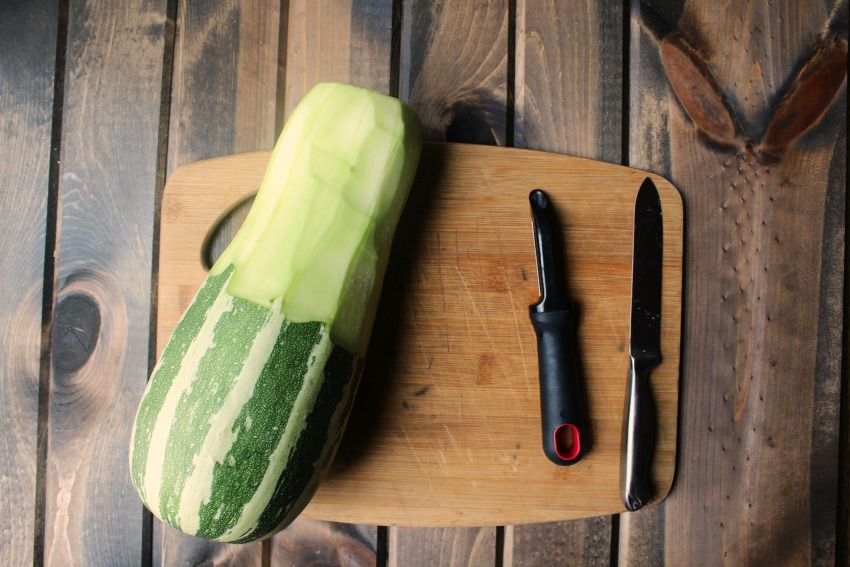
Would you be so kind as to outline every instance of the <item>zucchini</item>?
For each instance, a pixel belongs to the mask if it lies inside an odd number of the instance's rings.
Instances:
[[[172,334],[152,374],[138,408],[130,448],[131,481],[146,506],[161,520],[187,533],[219,541],[247,542],[265,538],[286,527],[305,507],[329,467],[341,439],[363,367],[393,236],[415,173],[421,149],[421,126],[413,109],[397,99],[348,85],[324,82],[314,87],[297,106],[280,135],[255,201],[242,227],[216,263]]]

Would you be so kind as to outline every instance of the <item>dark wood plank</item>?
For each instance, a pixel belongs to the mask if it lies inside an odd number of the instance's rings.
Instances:
[[[171,103],[171,114],[168,138],[168,173],[185,163],[237,152],[271,148],[275,141],[276,79],[278,68],[278,43],[280,16],[280,2],[258,3],[247,0],[217,0],[198,5],[181,1],[178,6]]]
[[[181,9],[178,26],[169,168],[211,156],[272,147],[282,120],[317,81],[341,81],[388,92],[392,4],[390,0],[355,0],[351,2],[285,2],[269,15],[253,3],[244,2],[240,5],[207,5]],[[155,546],[154,564],[171,564],[175,561],[192,563],[234,561],[244,564],[265,560],[277,564],[302,564],[305,558],[317,553],[355,564],[375,564],[377,555],[377,527],[354,526],[300,519],[261,548],[259,544],[248,545],[252,550],[188,538],[157,523],[155,530],[162,543]],[[219,253],[242,223],[249,207],[245,206],[236,211],[220,228],[212,244],[211,257]],[[210,73],[218,73],[221,82],[208,87],[204,82]],[[254,20],[277,18],[277,28]],[[239,20],[238,31],[227,28],[233,18]],[[240,83],[234,99],[233,82]],[[270,68],[280,75],[269,79]],[[234,45],[239,45],[238,55],[231,54]],[[269,93],[269,85],[281,90]]]
[[[165,1],[138,2],[129,8],[109,1],[74,2],[69,11],[58,205],[59,227],[56,256],[57,297],[54,309],[46,486],[44,561],[48,564],[114,565],[139,563],[142,555],[142,509],[129,480],[127,453],[133,416],[144,386],[148,365],[151,256],[165,20]]]
[[[330,1],[290,0],[286,38],[286,62],[284,87],[285,115],[286,117],[312,86],[321,81],[336,81],[348,83],[382,92],[389,92],[390,47],[392,31],[392,0],[344,0]]]
[[[240,545],[224,544],[188,536],[155,519],[155,535],[152,561],[153,565],[171,566],[177,565],[213,567],[257,567],[268,564],[269,547],[260,543],[253,543]]]
[[[622,162],[623,124],[623,6],[621,2],[607,1],[578,6],[564,3],[519,0],[517,4],[516,31],[514,146],[560,153],[615,163]]]
[[[806,74],[819,67],[846,84],[846,36],[837,45],[828,24],[833,3],[790,2],[778,4],[734,2],[724,7],[726,17],[716,18],[716,5],[666,2],[642,6],[633,24],[631,164],[665,174],[683,193],[687,218],[687,269],[681,395],[679,471],[673,490],[664,504],[622,518],[620,565],[666,564],[795,565],[829,565],[834,563],[837,489],[840,325],[843,302],[847,109],[846,86],[839,88],[837,99],[822,94],[831,81],[811,82]],[[795,120],[772,120],[784,110],[797,111]],[[826,29],[828,51],[815,50]],[[810,128],[796,128],[795,121],[808,120]]]
[[[552,2],[528,2],[521,0],[517,2],[516,33],[514,142],[515,146],[561,153],[616,163],[622,161],[623,55],[623,6],[621,2],[603,2],[581,5]],[[577,521],[505,527],[504,565],[606,565],[610,563],[612,524],[610,516]],[[588,416],[590,421],[592,431],[593,416]]]
[[[286,42],[286,63],[279,82],[283,91],[283,116],[287,116],[304,95],[318,82],[339,81],[389,94],[392,27],[392,0],[290,0],[286,32],[281,36]],[[374,526],[350,525],[299,518],[288,528],[272,539],[272,564],[301,565],[314,556],[334,565],[375,565],[383,551],[378,548],[378,529]],[[355,401],[352,420],[363,413]]]
[[[496,530],[492,528],[402,528],[390,527],[388,539],[389,543],[388,566],[421,567],[436,565],[451,567],[489,567],[496,564],[495,550],[496,546]]]
[[[453,0],[429,2],[415,0],[404,2],[399,95],[416,109],[422,121],[424,138],[431,141],[452,141],[500,145],[505,145],[509,138],[508,110],[509,8],[507,0],[468,2]],[[394,527],[389,530],[389,565],[494,565],[496,560],[496,528],[416,528]]]
[[[504,546],[503,566],[516,565],[538,567],[557,566],[597,566],[601,567],[615,564],[611,557],[612,527],[612,519],[608,516],[603,516],[568,522],[558,522],[506,527]]]
[[[0,227],[6,244],[0,248],[0,261],[4,267],[0,282],[7,296],[0,306],[0,315],[6,323],[0,333],[0,349],[5,355],[0,370],[0,453],[0,512],[3,518],[0,534],[0,565],[21,565],[33,563],[36,540],[36,497],[37,445],[43,280],[45,254],[54,69],[57,35],[58,11],[54,2],[5,2],[0,5],[0,98],[3,110],[0,114],[0,174],[4,187],[0,199]]]
[[[422,121],[424,138],[431,141],[450,141],[505,145],[508,135],[507,68],[508,62],[509,16],[507,0],[493,0],[470,2],[447,0],[431,2],[413,0],[404,2],[400,95],[416,109]]]
[[[270,565],[290,566],[295,567],[303,565],[319,565],[353,567],[367,567],[376,565],[376,555],[377,527],[331,522],[303,518],[298,520],[271,541]]]
[[[219,0],[205,3],[179,2],[176,17],[176,34],[174,45],[167,169],[169,173],[181,165],[208,158],[246,151],[272,148],[275,138],[275,118],[279,104],[277,94],[278,55],[281,15],[279,1],[263,3],[246,0]],[[257,543],[238,546],[218,543],[188,536],[154,519],[152,560],[154,565],[194,565],[210,563],[214,565],[259,565],[268,560],[269,546]],[[244,207],[233,217],[236,224],[222,227],[215,247],[219,254],[248,212]]]

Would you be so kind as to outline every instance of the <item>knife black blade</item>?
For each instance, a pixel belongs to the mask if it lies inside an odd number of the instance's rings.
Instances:
[[[663,227],[661,200],[656,187],[650,178],[646,178],[639,190],[635,202],[629,355],[630,364],[626,396],[621,457],[621,494],[627,510],[636,512],[653,498],[649,480],[650,465],[655,435],[655,416],[649,380],[652,370],[661,363],[661,315],[662,293]]]

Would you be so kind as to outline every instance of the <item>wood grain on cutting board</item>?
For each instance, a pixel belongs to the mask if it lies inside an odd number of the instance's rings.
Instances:
[[[675,463],[681,312],[683,216],[680,194],[663,178],[623,166],[535,151],[460,144],[426,143],[414,188],[398,229],[363,380],[340,451],[329,474],[304,514],[309,517],[382,525],[464,526],[515,524],[580,518],[623,511],[618,489],[621,428],[627,370],[633,207],[637,190],[647,174],[656,182],[662,199],[664,223],[663,362],[651,378],[659,425],[652,474],[657,502],[672,485]],[[579,306],[578,337],[591,444],[583,461],[569,468],[551,464],[542,453],[535,335],[528,319],[528,306],[539,299],[527,194],[536,187],[547,191],[560,217],[569,293]],[[253,152],[194,163],[177,169],[167,184],[163,201],[159,290],[158,347],[159,351],[205,276],[203,249],[213,226],[234,206],[257,190],[270,152]]]

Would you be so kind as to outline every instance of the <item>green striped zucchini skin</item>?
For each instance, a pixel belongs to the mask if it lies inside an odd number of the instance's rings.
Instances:
[[[308,503],[329,466],[340,442],[363,368],[358,356],[332,344],[325,323],[293,323],[285,320],[276,304],[271,309],[229,295],[226,290],[232,267],[219,274],[208,277],[174,331],[152,375],[139,406],[131,443],[130,464],[132,481],[146,506],[159,518],[184,532],[213,540],[243,543],[269,537],[290,523]]]

